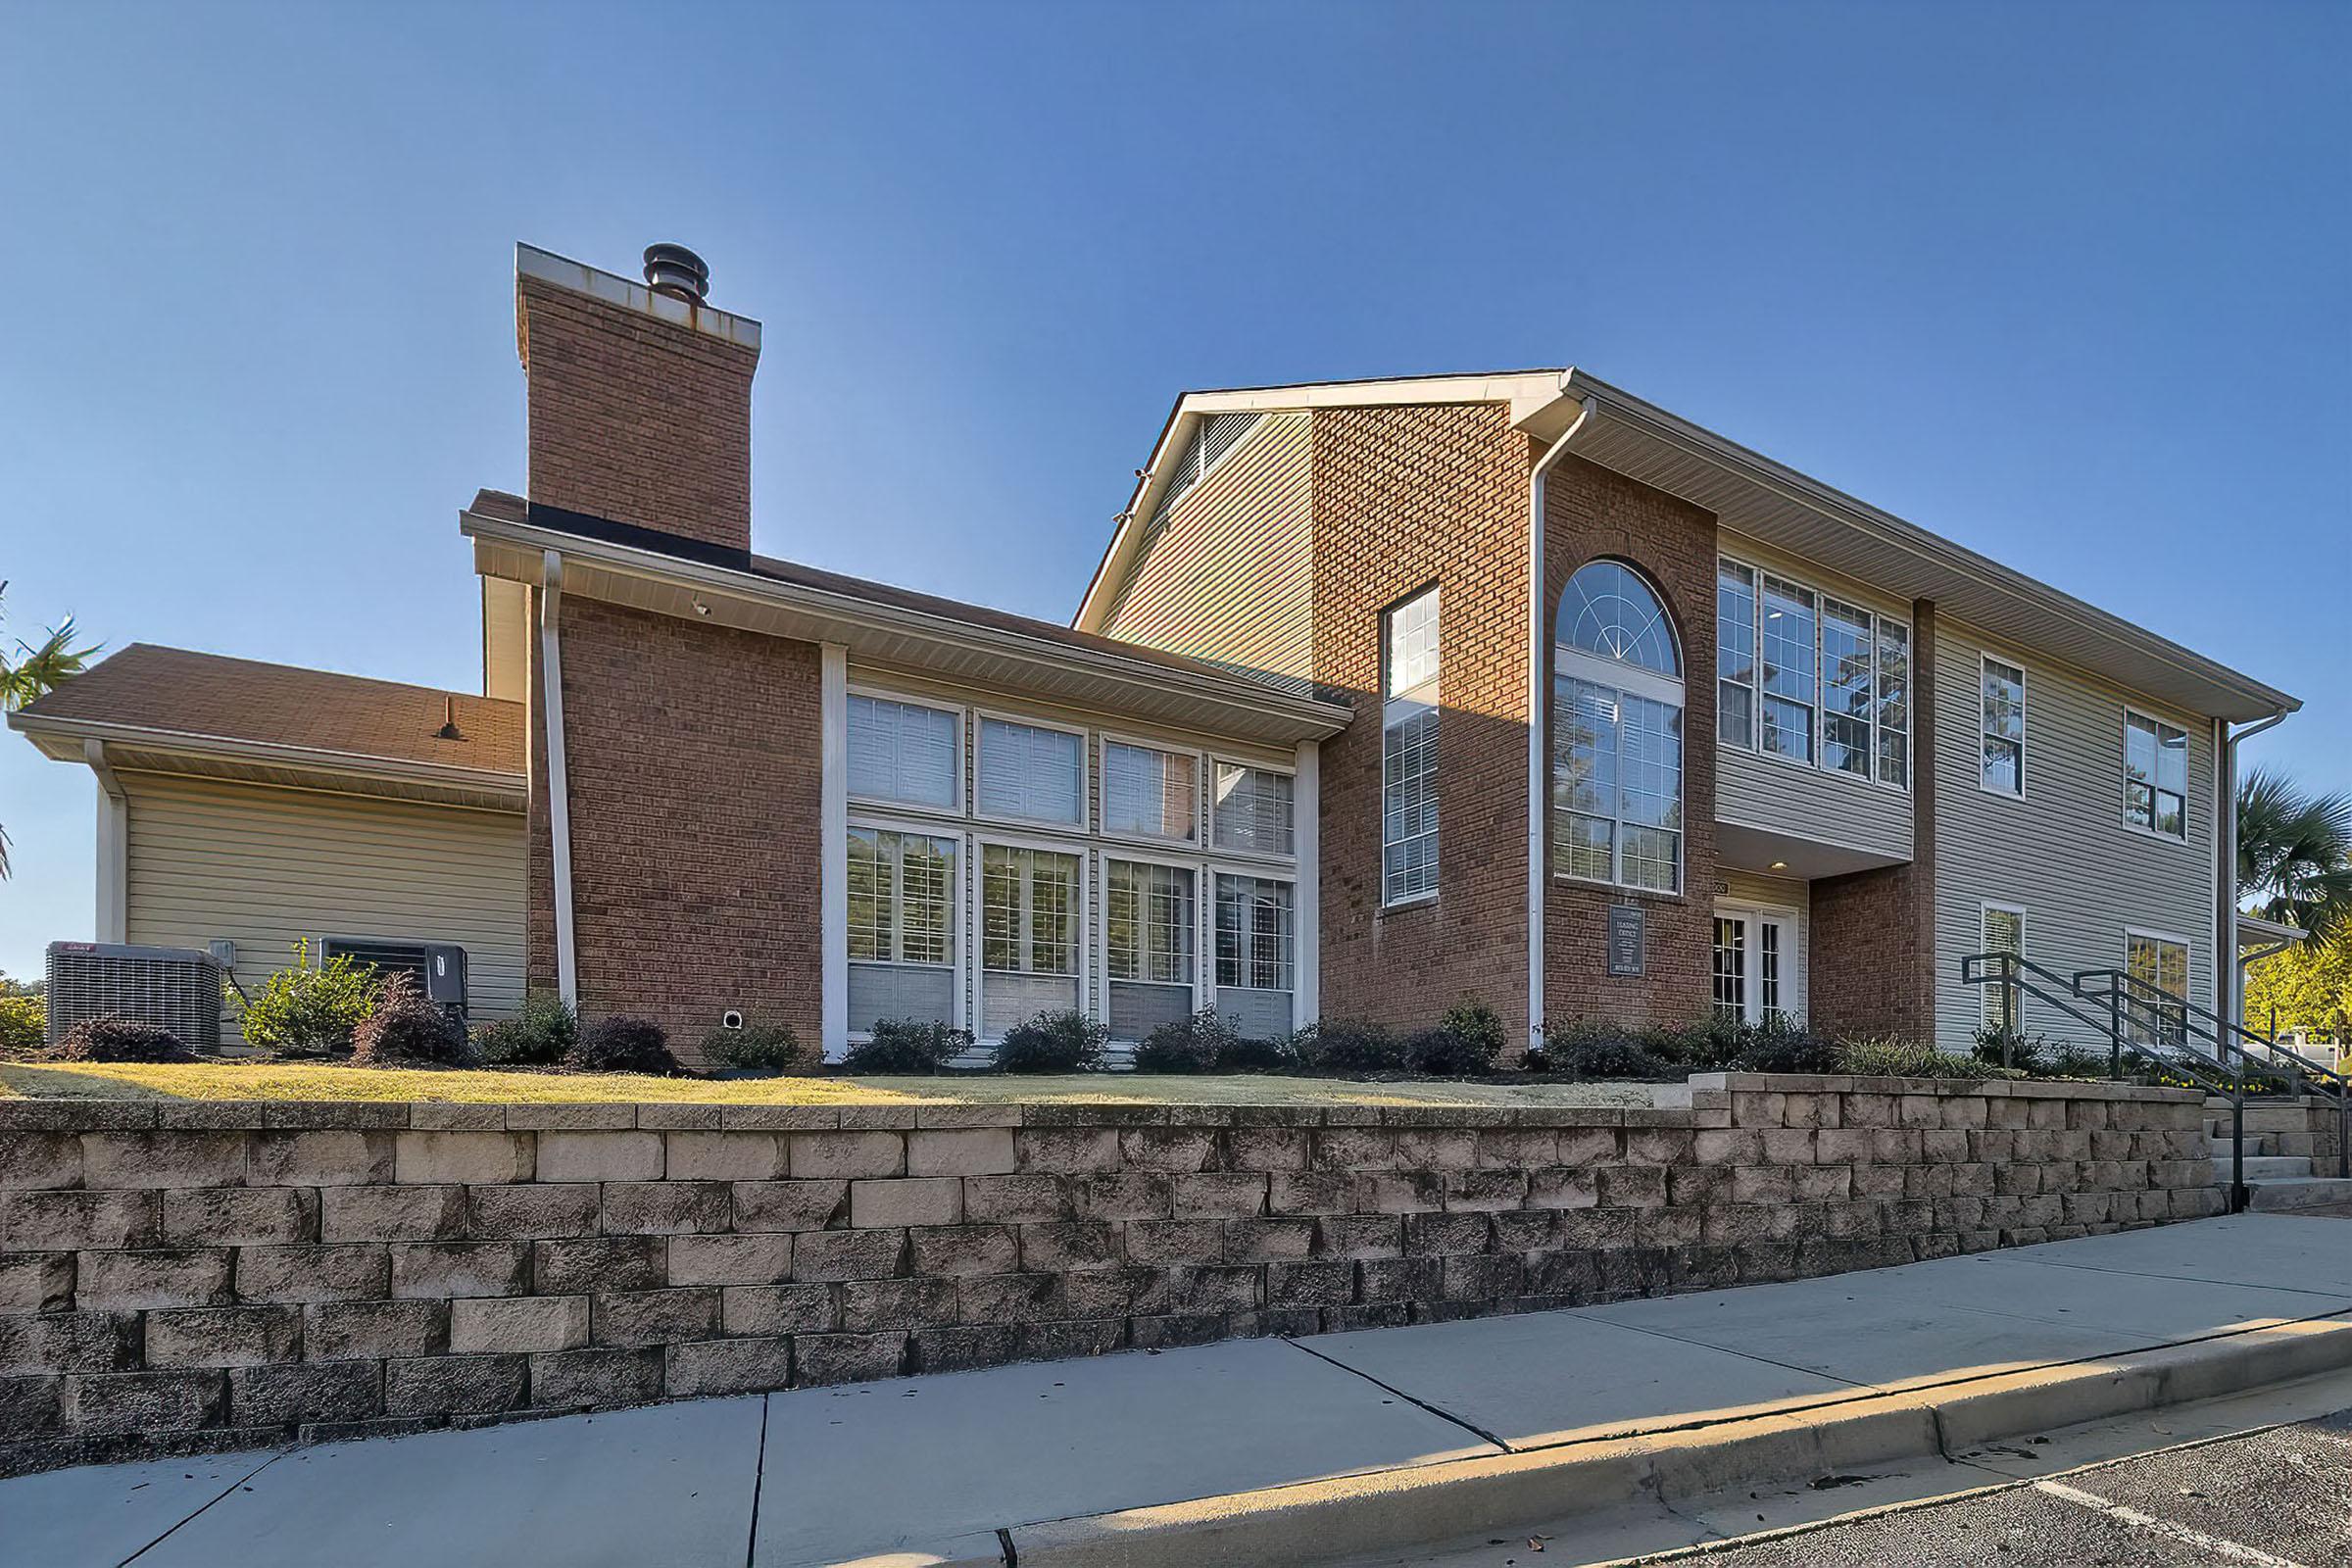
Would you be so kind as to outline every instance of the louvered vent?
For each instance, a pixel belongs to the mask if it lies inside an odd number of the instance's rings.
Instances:
[[[1228,413],[1208,416],[1196,425],[1181,455],[1174,461],[1172,473],[1154,509],[1148,530],[1153,532],[1160,528],[1186,494],[1214,465],[1243,440],[1263,416],[1253,413]]]
[[[222,983],[221,967],[210,954],[196,950],[60,942],[47,947],[47,993],[48,1040],[54,1044],[78,1021],[108,1015],[127,1017],[168,1030],[187,1046],[207,1051],[220,1049]]]

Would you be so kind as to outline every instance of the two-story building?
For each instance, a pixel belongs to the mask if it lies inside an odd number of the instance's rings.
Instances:
[[[305,752],[302,777],[268,772],[269,722],[239,709],[241,771],[211,764],[203,790],[233,795],[243,835],[324,791],[346,811],[430,813],[499,839],[488,940],[456,931],[417,876],[409,906],[384,909],[382,856],[318,847],[288,888],[304,930],[348,939],[487,941],[521,961],[475,965],[483,1013],[511,1006],[527,977],[596,1011],[651,1014],[689,1042],[732,1012],[777,1015],[838,1050],[881,1017],[939,1018],[988,1041],[1043,1007],[1086,1009],[1124,1043],[1203,1004],[1270,1034],[1333,1013],[1419,1024],[1467,992],[1491,1002],[1527,1036],[1575,1018],[1684,1023],[1711,1009],[1963,1046],[2009,1004],[1959,979],[1963,955],[2014,949],[2056,971],[2124,965],[2205,1005],[2228,1005],[2233,932],[2228,878],[2232,728],[2294,709],[2292,698],[1570,368],[1194,393],[1177,401],[1071,626],[1050,624],[754,554],[749,502],[750,414],[759,323],[709,306],[700,263],[658,247],[641,284],[521,246],[515,307],[529,416],[527,497],[483,492],[461,518],[484,586],[484,697],[350,695],[448,711],[448,729]],[[142,799],[185,792],[172,758],[222,750],[135,702],[142,662],[204,658],[133,648],[11,719],[51,754],[100,770],[102,939],[202,946],[255,921],[252,873],[208,906],[201,843],[163,909]],[[513,729],[466,780],[437,752]],[[312,679],[303,707],[333,706],[335,677],[245,666],[252,680]]]

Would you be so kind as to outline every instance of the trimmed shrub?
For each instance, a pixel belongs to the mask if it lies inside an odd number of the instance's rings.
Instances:
[[[2068,1079],[2106,1079],[2112,1066],[2110,1052],[2067,1042],[2052,1047],[2045,1070],[2049,1076]]]
[[[1293,1048],[1301,1064],[1309,1070],[1327,1072],[1371,1072],[1403,1070],[1408,1064],[1407,1045],[1379,1023],[1332,1017],[1307,1026],[1293,1035]]]
[[[740,1028],[717,1027],[705,1036],[700,1051],[710,1068],[742,1072],[787,1072],[815,1065],[821,1058],[821,1051],[803,1043],[789,1024],[750,1019]]]
[[[1861,1076],[1982,1079],[1988,1075],[1984,1064],[1970,1056],[1944,1053],[1906,1039],[1891,1037],[1843,1043],[1840,1071]]]
[[[1216,1053],[1215,1071],[1231,1073],[1269,1073],[1293,1070],[1298,1063],[1292,1038],[1252,1039],[1236,1034],[1219,1045]]]
[[[1108,1037],[1108,1027],[1074,1009],[1051,1009],[1040,1012],[1007,1030],[996,1047],[993,1065],[1001,1072],[1039,1074],[1075,1073],[1099,1069]]]
[[[2051,1043],[2042,1035],[2030,1035],[1996,1026],[1988,1026],[1979,1030],[1973,1048],[1973,1054],[1980,1061],[1990,1065],[2011,1067],[2030,1075],[2039,1076],[2047,1072],[2052,1053]]]
[[[1415,1070],[1437,1076],[1475,1076],[1493,1072],[1506,1042],[1506,1033],[1498,1016],[1485,1003],[1466,997],[1445,1012],[1437,1028],[1417,1034],[1407,1047],[1407,1061]]]
[[[40,1050],[45,1044],[46,1015],[44,999],[38,994],[0,994],[0,1053],[25,1053]]]
[[[484,1064],[498,1066],[542,1066],[560,1064],[569,1053],[577,1033],[577,1020],[571,1008],[553,993],[536,991],[527,993],[516,1012],[508,1018],[475,1027],[472,1033],[475,1052]]]
[[[245,1001],[240,1021],[246,1043],[279,1056],[316,1058],[352,1050],[355,1032],[372,1010],[381,982],[374,968],[342,954],[321,965],[314,965],[307,938],[294,944],[295,964],[272,973],[257,995]]]
[[[1836,1041],[1814,1034],[1803,1026],[1790,1021],[1775,1019],[1753,1030],[1736,1064],[1740,1071],[1821,1074],[1840,1072],[1841,1054]]]
[[[1228,1053],[1242,1044],[1232,1024],[1213,1006],[1202,1008],[1182,1020],[1173,1020],[1155,1027],[1136,1049],[1133,1066],[1138,1072],[1163,1074],[1197,1074],[1216,1071]]]
[[[844,1065],[852,1073],[883,1075],[936,1074],[974,1044],[971,1034],[944,1023],[902,1019],[875,1021],[868,1041],[854,1043],[847,1050]]]
[[[642,1018],[617,1014],[598,1018],[579,1026],[567,1060],[568,1064],[581,1071],[665,1074],[677,1071],[677,1062],[667,1047],[665,1032],[658,1025]]]
[[[1637,1082],[1673,1080],[1685,1076],[1680,1066],[1653,1054],[1633,1034],[1596,1025],[1574,1025],[1546,1040],[1547,1070],[1558,1076],[1584,1081]]]
[[[1736,1019],[1710,1012],[1681,1031],[1660,1032],[1660,1038],[1646,1043],[1654,1054],[1693,1071],[1723,1071],[1735,1068],[1750,1046],[1757,1031]]]
[[[448,1009],[426,998],[413,973],[399,971],[387,977],[379,989],[372,1012],[355,1031],[353,1062],[368,1066],[462,1065],[472,1058],[464,1027]]]
[[[102,1015],[74,1024],[49,1054],[49,1060],[71,1061],[140,1063],[193,1063],[201,1058],[168,1029],[120,1015]]]

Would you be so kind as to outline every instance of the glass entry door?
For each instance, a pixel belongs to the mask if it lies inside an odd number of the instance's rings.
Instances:
[[[1799,1006],[1795,970],[1794,918],[1790,913],[1719,906],[1714,916],[1712,999],[1717,1015],[1752,1025],[1794,1014]]]

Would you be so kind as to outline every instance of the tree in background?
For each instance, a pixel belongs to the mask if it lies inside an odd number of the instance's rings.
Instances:
[[[2254,962],[2247,970],[2244,1009],[2247,1026],[2268,1034],[2275,1018],[2278,1030],[2302,1029],[2319,1036],[2340,1038],[2352,1033],[2352,930],[2345,930],[2328,939],[2296,944],[2274,956]]]
[[[2237,876],[2240,906],[2265,918],[2327,938],[2352,924],[2352,795],[2306,795],[2286,776],[2259,767],[2247,772],[2237,791],[2238,858]]]
[[[74,618],[69,614],[62,623],[48,629],[47,637],[37,647],[18,640],[14,657],[0,650],[0,712],[11,711],[31,702],[82,670],[90,659],[100,651],[98,644],[73,649]],[[9,840],[4,827],[0,827],[0,880],[11,874],[8,854]],[[0,597],[4,597],[8,582],[0,579]]]

